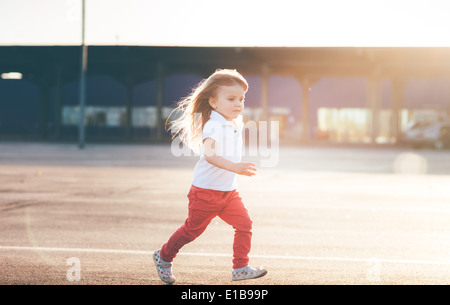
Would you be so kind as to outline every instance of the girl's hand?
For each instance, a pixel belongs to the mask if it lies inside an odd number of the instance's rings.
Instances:
[[[252,176],[256,174],[256,165],[253,163],[235,163],[235,164],[233,167],[233,171],[238,174],[248,176]]]

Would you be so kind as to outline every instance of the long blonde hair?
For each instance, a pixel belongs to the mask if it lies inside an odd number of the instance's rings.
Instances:
[[[172,135],[172,139],[178,136],[182,143],[195,152],[199,152],[201,147],[201,141],[202,131],[205,124],[209,119],[211,114],[212,108],[209,102],[209,97],[216,97],[217,89],[221,86],[230,86],[238,84],[246,91],[248,90],[248,83],[242,75],[234,69],[218,69],[206,79],[202,80],[193,90],[190,95],[180,100],[177,104],[177,106],[167,118],[166,125],[173,114],[175,114],[179,117],[170,122],[169,129]]]

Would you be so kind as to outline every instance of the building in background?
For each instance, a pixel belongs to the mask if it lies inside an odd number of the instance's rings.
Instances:
[[[442,3],[415,3],[401,5],[385,0],[376,1],[369,11],[357,1],[342,3],[328,0],[326,8],[314,1],[299,2],[284,0],[276,2],[231,0],[230,5],[217,7],[212,1],[196,0],[189,3],[179,0],[156,1],[122,0],[99,1],[79,0],[44,0],[40,1],[18,0],[0,3],[0,6],[0,70],[0,140],[76,141],[79,131],[82,3],[86,4],[85,41],[88,48],[85,120],[87,141],[164,141],[171,138],[165,129],[165,122],[178,99],[189,94],[195,84],[218,68],[236,68],[249,80],[250,88],[247,94],[245,115],[247,120],[276,120],[280,122],[280,136],[287,141],[303,143],[314,141],[327,141],[343,143],[397,143],[409,122],[420,117],[448,117],[450,111],[450,41],[445,40],[450,22],[443,14]],[[242,18],[237,22],[214,22],[214,26],[205,26],[204,17],[212,12],[233,16],[232,2],[240,6]],[[307,12],[298,18],[298,11]],[[403,16],[400,28],[399,16]]]

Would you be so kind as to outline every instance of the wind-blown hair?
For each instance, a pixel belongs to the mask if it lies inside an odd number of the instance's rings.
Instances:
[[[202,131],[205,124],[209,119],[213,109],[209,103],[209,97],[216,97],[217,89],[221,86],[232,86],[237,84],[241,86],[245,92],[248,90],[248,84],[244,77],[234,69],[217,69],[213,74],[206,79],[202,80],[193,90],[190,95],[182,99],[177,103],[177,107],[173,110],[166,121],[166,125],[173,114],[178,117],[170,122],[169,129],[172,135],[172,139],[178,136],[181,142],[186,146],[195,152],[201,151],[201,141]]]

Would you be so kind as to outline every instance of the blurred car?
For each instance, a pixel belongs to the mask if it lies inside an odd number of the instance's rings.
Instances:
[[[405,133],[404,131],[402,142],[416,146],[421,146],[432,145],[436,149],[442,149],[446,147],[450,147],[450,121],[443,121],[445,120],[431,122],[431,121],[420,120],[418,121],[412,121],[408,124]]]

